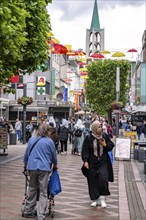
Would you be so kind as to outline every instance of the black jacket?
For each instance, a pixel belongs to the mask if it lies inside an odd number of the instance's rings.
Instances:
[[[60,141],[67,141],[68,140],[69,128],[67,128],[64,126],[59,126],[58,133]]]

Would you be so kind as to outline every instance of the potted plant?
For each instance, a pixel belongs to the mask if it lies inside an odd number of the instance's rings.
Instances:
[[[23,97],[19,97],[17,101],[18,104],[25,105],[29,105],[33,103],[33,98],[31,97],[25,96],[21,96]]]

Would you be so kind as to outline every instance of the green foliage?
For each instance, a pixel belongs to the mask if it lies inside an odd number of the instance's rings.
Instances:
[[[1,0],[0,3],[0,48],[0,86],[8,85],[9,81],[9,78],[19,73],[19,69],[24,70],[29,73],[31,73],[37,69],[37,66],[40,66],[47,61],[48,57],[48,47],[46,43],[47,37],[48,39],[47,32],[51,30],[50,23],[50,18],[48,14],[46,8],[47,4],[53,2],[50,0]]]
[[[103,60],[98,60],[94,62],[87,66],[88,72],[89,72],[87,82],[85,87],[86,93],[86,97],[89,102],[90,107],[95,111],[99,113],[105,114],[106,113],[111,109],[111,103],[115,101],[116,99],[116,67],[120,67],[120,100],[118,101],[122,101],[124,104],[126,101],[126,92],[128,88],[127,85],[128,76],[129,72],[130,65],[128,61],[126,60],[114,60],[107,59]]]
[[[27,16],[29,16],[25,9],[25,5],[23,0],[19,0],[9,1],[1,0],[0,5],[0,57],[0,82],[6,85],[9,81],[8,80],[9,77],[13,76],[14,72],[17,68],[16,64],[18,60],[22,60],[22,54],[21,50],[22,48],[26,43],[26,34],[27,34],[24,29],[25,29],[26,25],[25,20]]]
[[[49,1],[41,0],[25,0],[26,8],[26,9],[30,16],[26,18],[26,26],[25,30],[27,33],[26,40],[27,38],[27,43],[24,47],[24,50],[23,57],[22,61],[18,62],[18,67],[19,65],[20,69],[27,70],[28,73],[31,73],[37,69],[37,66],[39,66],[46,62],[48,58],[48,53],[49,55],[48,48],[46,42],[48,38],[47,34],[50,30],[51,29],[50,24],[50,19],[48,13],[47,15],[46,2],[48,2]]]
[[[28,105],[33,103],[33,98],[32,97],[22,96],[23,97],[19,97],[17,101],[18,103],[19,104],[24,105]]]

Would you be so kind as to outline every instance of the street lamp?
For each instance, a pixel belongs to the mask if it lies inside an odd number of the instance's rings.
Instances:
[[[27,143],[26,142],[26,105],[23,105],[23,144]],[[23,96],[26,97],[27,85],[25,82],[23,85]]]
[[[120,69],[118,66],[116,69],[116,102],[118,103],[119,102],[120,94]],[[117,110],[116,115],[116,137],[120,136],[119,135],[119,110]]]

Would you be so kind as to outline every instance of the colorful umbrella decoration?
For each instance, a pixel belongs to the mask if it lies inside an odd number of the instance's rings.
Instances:
[[[88,72],[80,72],[81,77],[82,76],[84,76],[88,75]]]
[[[51,31],[47,33],[48,37],[50,37],[54,36],[54,35]]]
[[[53,46],[52,53],[57,54],[66,54],[68,51],[66,47],[61,44],[54,44]]]
[[[71,51],[72,49],[72,45],[67,44],[63,45],[66,47],[68,51]]]
[[[128,52],[133,52],[131,53],[135,52],[139,52],[135,49],[133,48],[127,51]]]
[[[81,62],[78,63],[79,67],[80,66],[88,65],[86,63],[81,61]]]
[[[125,57],[125,54],[121,52],[114,52],[116,53],[112,54],[112,57]]]
[[[66,55],[71,56],[76,56],[77,55],[75,51],[68,51],[66,54]]]
[[[76,54],[79,56],[85,56],[87,54],[85,52],[81,51],[76,51]]]
[[[76,60],[80,62],[82,61],[86,61],[87,60],[83,57],[80,57]]]
[[[47,42],[52,45],[57,44],[59,43],[59,39],[58,41],[56,38],[52,38]]]
[[[88,69],[86,68],[80,68],[79,70],[82,72],[88,72]]]
[[[101,50],[101,54],[110,54],[111,52],[107,50],[103,50],[102,52]]]
[[[132,57],[133,57],[133,53],[138,52],[136,49],[133,48],[129,50],[126,52],[131,52],[132,53]]]
[[[89,57],[100,59],[100,58],[104,58],[104,55],[103,55],[99,53],[95,53],[93,54]]]

